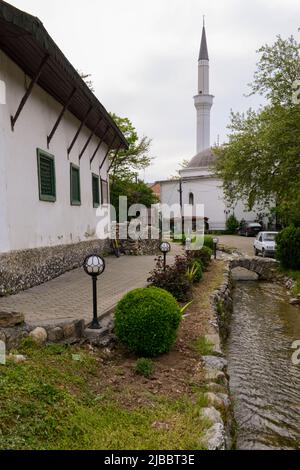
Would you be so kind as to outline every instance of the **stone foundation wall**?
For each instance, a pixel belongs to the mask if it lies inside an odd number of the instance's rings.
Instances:
[[[57,277],[66,272],[79,267],[83,264],[85,257],[93,253],[100,254],[106,253],[110,251],[110,244],[108,240],[93,240],[69,245],[65,245],[18,251],[2,254],[0,254],[0,296],[10,295],[29,288],[43,283]]]

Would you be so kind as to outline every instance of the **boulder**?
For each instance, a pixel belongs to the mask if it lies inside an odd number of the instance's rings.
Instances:
[[[68,323],[62,326],[62,327],[64,338],[71,338],[75,336],[75,324],[73,323]]]
[[[205,365],[205,367],[216,369],[217,369],[224,372],[226,369],[228,364],[226,359],[220,357],[212,356],[203,356],[202,359]]]
[[[218,334],[207,334],[209,335],[205,335],[205,340],[213,345],[213,353],[215,354],[222,355],[222,352],[220,344],[220,338]]]
[[[226,441],[224,425],[221,423],[216,423],[210,428],[208,430],[205,434],[204,438],[206,445],[207,450],[225,450],[225,439]]]
[[[205,367],[203,370],[204,380],[206,382],[214,382],[221,385],[227,386],[227,380],[225,375],[222,371],[212,368]]]
[[[225,404],[222,398],[218,395],[214,393],[210,392],[206,392],[204,395],[204,396],[207,401],[208,405],[213,407],[223,412],[225,409]]]
[[[13,362],[17,364],[21,363],[26,362],[27,358],[23,355],[15,355],[11,354],[8,356],[8,360]]]
[[[8,328],[17,326],[23,324],[25,320],[24,315],[24,314],[17,312],[2,312],[1,310],[0,315],[0,327],[4,328]]]
[[[289,303],[292,305],[300,305],[300,298],[294,298],[290,299]]]
[[[63,340],[64,336],[63,329],[59,327],[56,327],[48,331],[48,341],[53,342],[55,343],[60,341]]]
[[[200,417],[206,418],[213,424],[220,423],[222,424],[223,423],[222,418],[220,412],[213,407],[205,407],[200,410]]]
[[[38,327],[32,331],[30,332],[29,337],[32,338],[33,341],[40,345],[42,345],[46,343],[48,335],[47,336],[47,332],[44,328]]]

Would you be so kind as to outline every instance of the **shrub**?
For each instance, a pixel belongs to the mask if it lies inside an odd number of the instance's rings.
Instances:
[[[226,227],[229,234],[235,234],[240,225],[234,214],[233,214],[229,216],[226,223]]]
[[[188,300],[188,294],[191,288],[191,283],[187,276],[187,272],[189,267],[189,263],[186,257],[180,256],[176,256],[175,262],[172,266],[167,265],[165,272],[163,266],[163,260],[161,256],[157,260],[156,267],[150,274],[148,281],[152,286],[164,289],[170,293],[179,301],[184,301]]]
[[[276,238],[276,257],[280,262],[282,267],[288,269],[300,269],[300,229],[293,226],[289,226],[281,231]]]
[[[214,248],[213,237],[208,235],[205,235],[204,238],[204,246],[205,246],[211,249],[212,251]]]
[[[192,264],[188,269],[188,277],[191,283],[198,283],[202,280],[203,276],[203,267],[202,263],[196,260]]]
[[[200,250],[197,250],[188,252],[187,257],[190,266],[194,261],[197,261],[201,263],[204,270],[208,267],[211,262],[211,259],[213,252],[209,247],[205,246]]]
[[[177,332],[182,316],[178,305],[174,297],[163,289],[152,287],[137,289],[130,292],[118,303],[115,314],[115,328],[116,334],[120,341],[128,346],[131,351],[141,356],[148,357],[154,357],[169,351],[176,339]]]
[[[135,372],[139,375],[141,375],[147,378],[149,378],[153,376],[154,370],[154,365],[150,358],[141,358],[139,360],[138,358],[135,368]]]

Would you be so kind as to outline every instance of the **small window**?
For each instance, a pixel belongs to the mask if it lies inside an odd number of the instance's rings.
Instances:
[[[194,195],[193,193],[189,193],[189,205],[195,206],[194,205]]]
[[[75,205],[79,206],[81,205],[81,201],[80,180],[80,171],[79,167],[71,163],[70,168],[70,180],[71,200],[71,205]]]
[[[54,156],[47,153],[47,152],[37,149],[38,172],[39,186],[39,197],[41,201],[52,202],[56,202],[56,192],[55,171],[55,167]]]
[[[99,178],[97,175],[93,174],[92,177],[92,189],[93,203],[93,207],[95,208],[99,207],[100,203],[100,197],[99,182]]]

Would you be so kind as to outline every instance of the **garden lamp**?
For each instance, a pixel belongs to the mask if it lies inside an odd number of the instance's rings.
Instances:
[[[101,256],[97,255],[89,255],[85,260],[83,266],[84,269],[87,274],[92,277],[93,289],[93,320],[90,327],[92,329],[100,329],[101,327],[98,319],[97,306],[97,280],[100,275],[104,272],[105,268],[105,261]]]
[[[171,250],[171,246],[170,243],[166,242],[162,242],[159,247],[161,252],[162,254],[163,252],[164,260],[164,272],[166,269],[166,264],[167,252],[168,254]]]

